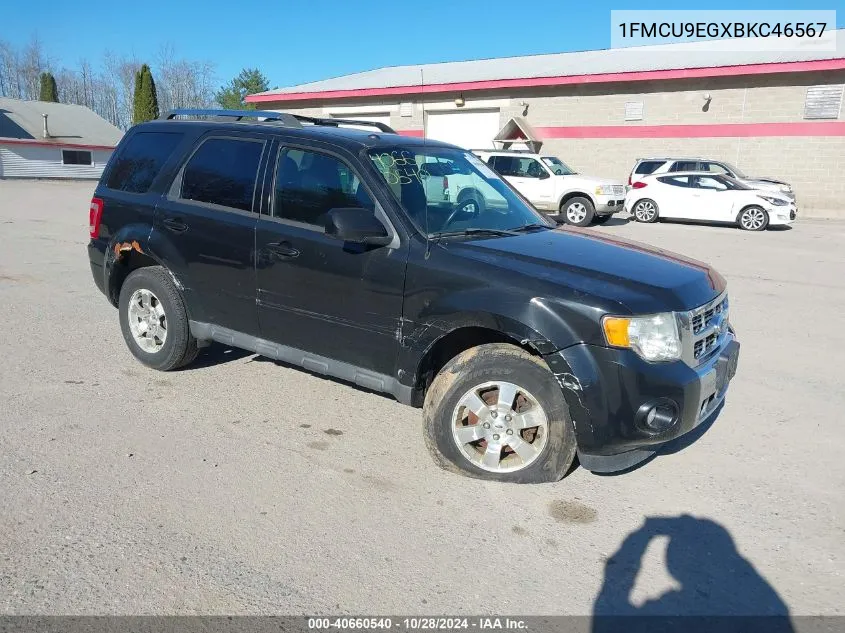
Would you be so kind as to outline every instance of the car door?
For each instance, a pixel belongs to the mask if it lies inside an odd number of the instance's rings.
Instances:
[[[254,264],[255,228],[258,217],[255,207],[258,196],[258,176],[268,156],[268,141],[260,136],[229,132],[209,134],[199,138],[188,159],[178,172],[168,192],[157,205],[152,241],[174,265],[174,271],[198,303],[192,317],[256,336],[258,328],[257,311],[255,305],[255,281]]]
[[[693,218],[691,208],[693,201],[689,183],[690,178],[687,174],[678,176],[661,176],[656,179],[657,194],[649,194],[645,187],[643,197],[653,197],[658,206],[660,218]]]
[[[267,213],[259,219],[256,232],[258,316],[262,337],[273,342],[326,358],[351,364],[380,374],[393,375],[398,351],[396,335],[402,312],[407,243],[402,243],[392,224],[348,159],[328,149],[282,144],[272,159],[273,177],[268,183],[270,205]],[[388,247],[344,243],[325,234],[325,221],[328,210],[347,207],[371,208],[395,239]]]
[[[728,186],[719,176],[699,175],[690,177],[695,199],[696,219],[704,221],[713,221],[720,222],[731,221],[734,197]]]
[[[496,156],[493,167],[525,197],[537,208],[548,209],[554,202],[554,181],[546,168],[540,161],[530,157],[512,156]]]

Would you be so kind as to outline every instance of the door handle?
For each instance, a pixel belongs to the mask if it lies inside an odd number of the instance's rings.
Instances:
[[[171,231],[176,233],[180,233],[185,232],[188,228],[187,224],[178,219],[170,218],[165,218],[162,222],[167,229]]]
[[[267,250],[278,257],[287,258],[296,258],[300,253],[300,251],[292,247],[289,242],[276,242],[274,243],[268,243],[266,246]]]

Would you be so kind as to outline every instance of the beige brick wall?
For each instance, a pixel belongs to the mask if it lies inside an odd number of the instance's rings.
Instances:
[[[530,103],[527,119],[535,127],[621,125],[653,125],[802,122],[807,85],[845,84],[845,70],[817,73],[743,76],[656,82],[633,82],[617,84],[590,84],[465,95],[467,109],[480,100],[498,100],[501,126],[511,117],[522,115],[522,102]],[[731,161],[750,174],[780,178],[793,183],[802,215],[825,217],[845,217],[845,136],[820,137],[550,139],[545,141],[543,151],[556,154],[581,172],[626,180],[636,158],[648,156],[702,156]],[[423,119],[418,97],[406,96],[401,101],[415,101],[413,117],[399,117],[397,99],[366,99],[328,104],[321,102],[297,102],[275,104],[276,108],[316,116],[325,116],[325,106],[344,106],[363,107],[372,112],[392,110],[391,125],[398,130],[422,130]],[[624,121],[624,104],[628,101],[643,101],[644,114],[642,121]],[[448,102],[460,95],[446,93],[427,98],[439,102]],[[709,106],[705,108],[704,94],[712,96]],[[838,120],[845,120],[844,107]]]

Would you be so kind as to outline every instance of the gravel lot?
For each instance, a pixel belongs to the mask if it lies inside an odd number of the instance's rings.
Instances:
[[[122,341],[116,312],[94,286],[86,258],[87,210],[93,184],[0,182],[0,340],[0,613],[87,614],[405,613],[410,614],[591,614],[607,578],[598,610],[621,613],[674,590],[661,604],[720,613],[777,611],[779,600],[794,614],[843,614],[842,588],[845,583],[845,437],[842,351],[845,347],[845,223],[801,220],[790,230],[750,234],[734,229],[672,224],[638,225],[620,220],[594,230],[629,236],[714,263],[730,282],[733,320],[744,349],[723,415],[695,444],[621,476],[596,476],[580,468],[559,484],[525,487],[490,484],[450,475],[435,468],[423,445],[420,412],[383,397],[217,345],[205,350],[196,367],[163,375],[135,362]],[[647,537],[616,551],[649,518]]]

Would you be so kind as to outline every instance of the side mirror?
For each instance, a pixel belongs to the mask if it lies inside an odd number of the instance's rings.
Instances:
[[[336,208],[330,210],[327,215],[325,226],[325,234],[341,241],[382,246],[390,244],[392,239],[382,223],[376,217],[373,211],[365,208]]]

